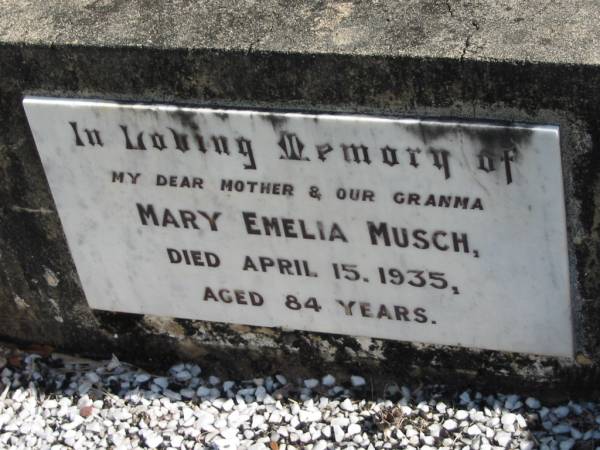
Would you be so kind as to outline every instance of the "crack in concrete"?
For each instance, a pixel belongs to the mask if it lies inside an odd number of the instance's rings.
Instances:
[[[249,44],[249,46],[247,50],[247,54],[249,54],[253,52],[254,46],[259,45],[262,39],[263,38],[257,38]]]
[[[446,0],[445,4],[451,17],[454,17],[454,12],[451,5],[450,0]]]
[[[461,62],[464,61],[466,54],[469,49],[471,45],[471,40],[475,33],[480,30],[480,28],[479,23],[475,20],[471,20],[471,24],[475,29],[475,30],[468,34],[468,35],[465,40],[462,51],[460,59]]]
[[[462,52],[460,58],[461,61],[463,61],[465,57],[467,51],[470,46],[470,40],[472,36],[472,34],[469,34],[466,39],[463,46]]]
[[[477,20],[471,18],[471,25],[475,29],[469,33],[466,38],[463,44],[463,47],[461,52],[460,61],[464,61],[466,56],[467,52],[471,46],[471,40],[476,32],[480,30],[480,26]],[[456,13],[452,5],[452,0],[445,0],[444,3],[448,12],[452,18],[457,18]]]
[[[255,47],[259,45],[262,41],[268,38],[269,36],[273,31],[273,27],[270,27],[268,30],[261,35],[254,38],[250,43],[247,49],[246,54],[248,54],[252,53],[255,49]]]

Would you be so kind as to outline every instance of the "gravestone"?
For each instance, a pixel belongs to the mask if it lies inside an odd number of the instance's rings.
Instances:
[[[572,336],[563,189],[558,128],[338,115],[276,113],[225,109],[200,109],[27,97],[25,108],[89,306],[104,310],[263,326],[284,326],[292,329],[572,357]]]
[[[49,343],[65,350],[165,363],[177,358],[208,358],[226,371],[267,369],[285,364],[291,374],[309,370],[353,371],[359,368],[385,378],[405,374],[457,381],[453,371],[492,385],[514,380],[582,388],[596,383],[600,358],[596,220],[598,83],[596,54],[583,35],[597,29],[591,4],[567,39],[549,38],[516,20],[521,17],[551,25],[567,5],[556,4],[540,15],[525,4],[514,9],[490,3],[486,8],[434,2],[408,2],[395,11],[349,3],[283,10],[279,5],[227,7],[227,14],[240,33],[219,35],[211,6],[196,6],[184,11],[167,2],[156,4],[152,15],[136,16],[136,4],[74,6],[68,34],[58,18],[64,6],[51,1],[38,12],[8,1],[0,16],[17,24],[0,38],[0,59],[6,69],[0,81],[6,94],[0,113],[3,220],[0,242],[3,274],[0,301],[5,339]],[[157,25],[163,7],[176,26],[173,35]],[[261,20],[240,22],[245,16],[269,11]],[[23,27],[38,14],[45,26]],[[313,24],[308,29],[294,25],[298,20]]]

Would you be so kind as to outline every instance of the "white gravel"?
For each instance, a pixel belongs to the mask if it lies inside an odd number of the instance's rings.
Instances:
[[[434,386],[411,390],[409,386],[387,386],[388,399],[371,399],[372,381],[358,375],[342,381],[329,374],[315,374],[314,378],[289,380],[281,374],[248,380],[223,380],[194,364],[176,364],[164,375],[154,375],[117,360],[98,362],[73,358],[23,353],[0,346],[0,448],[29,449],[105,448],[214,449],[288,450],[363,449],[395,448],[428,450],[433,449],[489,450],[496,449],[600,449],[600,404],[585,401],[549,406],[532,397],[498,394],[486,396],[470,391],[449,394]]]

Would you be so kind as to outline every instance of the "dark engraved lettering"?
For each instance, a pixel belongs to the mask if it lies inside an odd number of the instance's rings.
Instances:
[[[415,193],[410,193],[408,199],[408,204],[411,205],[411,204],[420,205],[420,195]]]
[[[272,232],[277,236],[281,236],[281,232],[279,226],[279,221],[277,217],[272,217],[270,218],[263,215],[262,219],[264,231],[264,235],[270,236]]]
[[[445,179],[450,179],[450,171],[448,157],[449,159],[449,151],[444,149],[436,149],[430,148],[429,150],[433,156],[433,160],[434,160],[433,164],[438,170],[443,170]]]
[[[400,230],[396,227],[392,227],[392,235],[394,239],[394,242],[396,246],[401,248],[405,248],[407,247],[409,243],[408,234],[408,230],[405,228],[401,228]]]
[[[336,300],[337,303],[341,305],[344,309],[345,315],[350,316],[352,316],[352,308],[355,304],[357,302],[353,301],[350,301],[346,304],[344,301],[340,300]]]
[[[439,238],[447,236],[447,233],[444,231],[435,231],[432,235],[432,240],[433,246],[439,250],[443,251],[447,251],[450,247],[446,244],[441,244]]]
[[[504,150],[503,155],[501,158],[501,161],[504,162],[505,171],[507,184],[511,184],[513,180],[512,175],[511,166],[511,162],[514,162],[517,153],[516,149],[507,149],[509,150]]]
[[[161,151],[168,147],[166,146],[165,142],[164,135],[161,134],[156,132],[150,135],[153,147]]]
[[[452,196],[439,195],[439,201],[438,206],[443,207],[450,207],[451,203]]]
[[[392,319],[392,318],[385,304],[381,304],[378,311],[377,316],[378,319],[382,319],[380,318],[385,317],[388,319]]]
[[[283,153],[280,157],[280,159],[283,159],[299,161],[309,161],[308,157],[303,156],[304,144],[300,140],[295,133],[282,132],[278,145],[282,149]]]
[[[387,306],[386,304],[374,305],[371,302],[363,301],[358,302],[354,301],[345,301],[337,299],[334,301],[341,306],[346,316],[354,316],[354,312],[365,318],[380,319],[385,318],[389,320],[395,320],[403,322],[409,322],[413,321],[421,324],[429,322],[426,309],[422,307],[417,307],[413,309],[400,305],[395,305]],[[430,323],[434,324],[437,322],[433,321]]]
[[[322,161],[323,162],[325,162],[327,158],[326,155],[331,152],[333,151],[333,147],[330,144],[326,143],[325,144],[321,144],[316,146],[318,157],[318,159]]]
[[[318,274],[312,271],[309,266],[309,262],[306,260],[279,258],[275,258],[264,256],[257,257],[259,263],[255,263],[251,256],[245,256],[242,270],[247,271],[268,272],[272,269],[282,275],[293,276],[318,277]]]
[[[343,152],[344,160],[347,162],[359,163],[363,162],[367,164],[372,163],[369,156],[368,147],[361,145],[349,144],[351,145],[341,144],[341,147]]]
[[[244,169],[251,170],[256,170],[256,165],[254,157],[254,153],[252,148],[251,141],[243,137],[238,137],[236,141],[238,145],[238,153],[248,158],[248,163],[243,165]]]
[[[246,230],[248,234],[260,235],[261,233],[260,229],[256,227],[256,213],[252,212],[243,212],[242,214]]]
[[[206,286],[203,298],[204,301],[212,300],[218,302],[222,302],[230,305],[235,300],[236,303],[240,305],[248,305],[248,299],[252,306],[260,306],[264,304],[264,299],[261,294],[253,291],[246,291],[239,289],[230,289],[224,288],[216,290]]]
[[[427,199],[424,204],[426,206],[437,206],[436,203],[436,199],[435,195],[429,195],[427,198]],[[443,197],[444,196],[440,196],[440,206],[441,204],[441,197]]]
[[[455,196],[454,199],[454,208],[458,208],[467,209],[469,202],[469,197],[463,197]]]
[[[85,146],[85,145],[79,135],[77,128],[77,123],[75,122],[69,122],[69,123],[73,130],[75,135],[75,141],[77,146]]]
[[[339,200],[343,200],[347,199],[355,201],[368,201],[373,202],[375,197],[375,193],[368,189],[357,189],[353,188],[349,189],[345,188],[338,188],[336,191],[336,196]]]
[[[166,227],[171,226],[178,228],[182,226],[187,229],[200,229],[196,221],[200,215],[208,224],[211,231],[218,231],[217,220],[222,214],[218,211],[210,213],[200,210],[193,211],[184,209],[176,210],[179,217],[168,208],[164,208],[162,212],[162,218],[160,219],[153,205],[149,203],[145,206],[139,203],[136,203],[138,214],[142,225],[150,225]]]
[[[370,303],[366,302],[362,302],[360,303],[360,307],[361,315],[364,317],[369,317],[369,318],[373,317],[371,313],[370,307]]]
[[[247,271],[247,270],[258,271],[258,269],[257,267],[250,256],[246,256],[244,262],[244,266],[243,264],[242,270]]]
[[[211,139],[215,148],[216,153],[229,155],[228,141],[226,137],[222,136],[211,136]]]
[[[83,130],[86,135],[88,142],[91,146],[98,146],[102,147],[103,145],[99,131],[96,129],[90,129],[86,128]],[[75,141],[76,146],[85,146],[85,144],[81,138],[79,134],[78,129],[77,122],[69,122],[70,125],[74,133]]]
[[[262,216],[258,218],[255,212],[242,212],[243,221],[248,234],[271,236],[300,239],[334,241],[339,240],[344,242],[348,242],[346,237],[342,229],[337,223],[333,222],[329,225],[319,220],[315,221],[313,226],[309,226],[305,220],[292,218],[280,217],[272,217]]]
[[[418,307],[413,310],[415,317],[416,315],[415,322],[420,323],[425,323],[429,320],[425,314],[426,312],[425,308],[419,307]]]
[[[366,223],[371,245],[382,245],[388,247],[393,246],[401,248],[406,248],[410,246],[420,250],[435,249],[441,251],[447,251],[451,250],[458,253],[469,253],[470,251],[467,234],[460,232],[450,232],[438,230],[432,232],[422,229],[417,229],[411,230],[404,227],[391,227],[385,222],[375,223],[369,221]],[[452,242],[452,246],[446,244],[442,239],[449,236]]]
[[[390,246],[390,241],[387,224],[385,222],[381,222],[378,227],[372,222],[367,222],[368,230],[372,245],[378,245],[379,238],[383,239],[384,246]]]
[[[220,258],[214,253],[196,250],[190,250],[184,249],[180,250],[171,248],[167,248],[167,252],[170,264],[181,264],[198,266],[217,267],[220,265]]]
[[[207,153],[208,150],[204,142],[204,140],[203,136],[199,134],[195,134],[198,150],[203,153]]]
[[[476,199],[473,203],[471,207],[471,209],[477,209],[482,210],[484,209],[480,198],[476,198]]]
[[[473,198],[465,196],[458,196],[435,194],[423,194],[427,196],[422,204],[423,197],[417,193],[406,193],[399,191],[393,194],[393,201],[397,204],[406,204],[408,205],[442,207],[460,209],[482,210],[484,209],[481,198]]]
[[[460,237],[457,233],[452,233],[452,237],[454,250],[456,252],[460,252],[469,253],[469,248],[467,234],[465,233],[461,233]]]
[[[394,202],[398,204],[403,204],[405,200],[405,197],[403,192],[399,191],[395,193],[393,197]]]
[[[125,125],[120,125],[120,127],[123,132],[125,139],[125,144],[126,149],[131,150],[146,150],[146,148],[143,139],[143,132],[138,133],[137,138],[137,145],[134,145],[131,140],[128,133],[128,127]]]
[[[268,269],[275,266],[275,262],[272,258],[268,257],[260,256],[262,257],[259,257],[260,270],[263,272],[267,272]]]
[[[203,189],[203,179],[199,177],[178,176],[176,175],[167,176],[162,174],[156,174],[156,185],[159,186],[182,187],[191,188],[196,188]]]
[[[189,151],[188,135],[186,133],[182,133],[175,130],[173,128],[167,127],[171,132],[172,133],[175,144],[177,150],[179,150],[183,152]]]
[[[212,142],[215,152],[220,155],[223,154],[229,155],[228,139],[224,136],[214,136],[214,135],[209,138]],[[199,151],[206,154],[209,150],[205,143],[204,138],[202,135],[195,133],[194,136],[196,140],[197,146]],[[239,146],[240,154],[243,154],[241,150],[245,151],[247,150],[243,146],[238,144]],[[186,147],[187,145],[187,135],[186,137]]]
[[[95,129],[91,130],[86,128],[84,131],[87,135],[88,141],[91,145],[96,145],[103,146],[103,144],[100,138],[100,136],[99,131]]]
[[[218,301],[218,299],[211,288],[207,287],[206,286],[205,293],[203,299],[204,301],[208,301],[209,299],[214,301]]]
[[[406,150],[409,154],[410,161],[409,164],[415,168],[416,168],[420,165],[417,161],[417,156],[420,152],[421,154],[421,149],[417,148],[407,148]]]
[[[479,164],[478,169],[488,173],[495,170],[493,157],[492,156],[482,152],[478,156],[478,160]]]
[[[221,190],[224,191],[232,191],[233,189],[233,180],[229,179],[222,179],[221,182]]]
[[[190,226],[195,229],[199,229],[198,225],[196,223],[196,215],[194,212],[187,210],[180,210],[180,214],[182,222],[183,225],[186,229],[190,227]]]
[[[163,217],[162,226],[165,227],[171,225],[177,228],[181,228],[175,217],[171,212],[169,209],[165,209],[163,213]]]
[[[395,165],[399,164],[397,153],[397,149],[391,147],[386,145],[385,147],[381,148],[383,162],[391,167],[395,166]]]
[[[159,221],[154,209],[154,206],[151,204],[146,205],[146,207],[136,202],[137,209],[139,214],[140,220],[143,225],[147,225],[149,218],[155,226],[159,226]]]
[[[403,321],[411,321],[408,317],[409,312],[407,308],[403,306],[399,306],[395,305],[394,307],[395,317],[396,315],[396,320]]]
[[[413,231],[413,237],[415,241],[412,245],[416,248],[424,250],[429,248],[429,243],[427,239],[426,240],[427,231],[420,229],[418,229]],[[404,228],[401,230],[405,230]]]
[[[225,303],[232,303],[233,299],[230,294],[230,291],[227,289],[219,289],[218,292],[218,299]]]
[[[132,184],[136,184],[137,182],[137,181],[141,175],[141,173],[133,173],[127,172],[127,174],[130,178],[130,180]]]
[[[217,219],[221,216],[221,212],[214,212],[212,215],[200,210],[197,210],[198,215],[199,214],[206,219],[209,224],[211,231],[218,231],[217,226]]]
[[[292,270],[292,261],[278,258],[278,267],[281,274],[290,275],[294,275],[294,273]]]
[[[295,223],[293,219],[287,218],[282,218],[281,220],[282,226],[283,224],[284,235],[288,237],[297,238],[298,234],[294,231],[294,227]]]

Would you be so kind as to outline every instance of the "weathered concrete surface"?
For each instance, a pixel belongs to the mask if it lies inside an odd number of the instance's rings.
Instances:
[[[118,1],[0,0],[0,337],[19,341],[47,343],[68,351],[107,356],[111,351],[122,357],[159,366],[178,358],[195,358],[226,371],[348,372],[361,369],[383,377],[418,376],[463,383],[503,384],[519,378],[521,387],[533,382],[565,391],[600,387],[600,79],[600,46],[594,41],[600,34],[600,5],[595,0],[550,2],[458,2],[454,1],[342,2],[266,2]],[[405,116],[448,117],[560,124],[565,175],[577,357],[575,361],[345,337],[90,311],[84,298],[21,105],[24,94],[186,103],[195,105],[252,107],[312,111],[341,111]]]
[[[220,49],[246,51],[327,53],[378,56],[406,56],[467,58],[566,63],[593,64],[600,62],[600,48],[593,43],[598,41],[599,4],[594,0],[549,0],[526,2],[518,0],[482,1],[432,0],[350,1],[212,0],[199,2],[190,0],[134,0],[130,1],[98,0],[54,0],[42,2],[34,0],[0,0],[0,22],[6,25],[0,33],[0,39],[5,42],[51,45],[79,45],[109,47],[129,46],[168,49]]]

